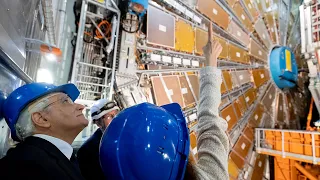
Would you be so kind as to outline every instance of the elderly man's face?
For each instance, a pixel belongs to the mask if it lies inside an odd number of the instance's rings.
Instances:
[[[82,105],[74,103],[73,102],[66,94],[62,93],[57,93],[57,94],[49,98],[49,105],[47,108],[47,112],[45,116],[45,120],[46,119],[49,121],[51,126],[50,125],[51,130],[56,131],[54,132],[59,132],[59,131],[63,133],[68,132],[79,132],[88,125],[88,121],[84,116],[82,112],[84,108]]]

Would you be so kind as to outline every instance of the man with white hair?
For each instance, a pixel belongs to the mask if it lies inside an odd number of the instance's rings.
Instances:
[[[79,133],[87,126],[88,122],[85,118],[82,112],[84,106],[74,103],[79,94],[79,90],[72,84],[68,84],[60,86],[55,86],[51,84],[41,83],[32,83],[23,86],[12,92],[2,104],[1,111],[11,131],[11,136],[13,140],[20,142],[16,147],[9,150],[4,158],[0,160],[1,179],[11,179],[56,180],[79,180],[84,179],[77,165],[71,144]]]
[[[113,118],[117,115],[120,109],[115,102],[104,99],[100,99],[92,106],[90,110],[92,122],[99,127],[93,135],[82,145],[77,154],[78,159],[81,172],[85,179],[90,180],[94,179],[95,180],[105,180],[106,178],[100,166],[100,161],[99,150],[101,138],[103,133],[111,122]]]

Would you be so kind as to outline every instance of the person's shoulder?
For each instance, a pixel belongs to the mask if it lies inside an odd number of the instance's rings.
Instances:
[[[20,143],[15,147],[8,150],[6,158],[11,159],[23,159],[28,160],[37,159],[43,155],[44,153],[45,155],[45,151],[41,149],[36,147],[22,142],[23,143]]]

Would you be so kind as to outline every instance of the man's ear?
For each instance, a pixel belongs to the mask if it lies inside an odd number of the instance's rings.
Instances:
[[[41,113],[37,112],[31,114],[31,118],[34,124],[39,127],[44,128],[49,128],[51,126],[50,122],[46,119],[45,118]]]

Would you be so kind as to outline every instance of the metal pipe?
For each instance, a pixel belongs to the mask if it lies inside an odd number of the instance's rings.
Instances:
[[[120,23],[121,13],[122,12],[118,11],[116,12],[119,20],[118,21],[116,33],[116,36],[117,40],[115,42],[115,46],[113,56],[112,73],[111,79],[110,90],[109,96],[108,99],[111,100],[112,100],[113,86],[115,81],[115,77],[116,73],[115,74],[116,67],[116,63],[118,47],[118,41],[119,35]]]
[[[79,26],[77,34],[77,39],[76,43],[75,56],[73,63],[72,73],[71,82],[74,83],[76,82],[78,66],[78,62],[80,62],[82,58],[83,54],[83,49],[82,51],[83,43],[83,37],[85,24],[87,8],[88,8],[88,4],[87,4],[86,0],[83,0],[82,2],[81,13],[79,21]]]
[[[110,54],[110,53],[113,49],[114,44],[116,36],[116,30],[117,26],[116,25],[117,21],[118,21],[116,17],[114,16],[112,19],[112,27],[111,36],[111,40],[107,48],[106,49],[107,53]]]
[[[61,0],[60,7],[58,11],[60,12],[59,23],[58,23],[59,25],[57,35],[58,33],[57,46],[58,48],[62,48],[62,42],[64,38],[64,32],[63,34],[65,24],[66,8],[67,0]]]
[[[296,162],[295,161],[295,166],[297,169],[298,170],[308,178],[308,179],[313,180],[317,180],[317,178],[315,177],[308,171],[302,166],[298,163]]]
[[[3,49],[0,46],[0,57],[5,66],[15,75],[21,79],[23,81],[27,83],[31,83],[33,82],[32,78],[25,73],[14,61],[9,55],[5,53]]]
[[[47,31],[48,37],[50,43],[55,45],[56,44],[55,29],[53,18],[52,4],[52,0],[42,0],[42,6],[44,13],[45,19],[45,23]]]

